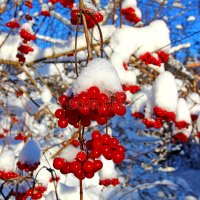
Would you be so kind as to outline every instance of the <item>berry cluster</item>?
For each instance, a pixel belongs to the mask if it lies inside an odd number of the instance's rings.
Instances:
[[[6,23],[6,25],[7,27],[12,29],[16,28],[20,28],[20,24],[19,23],[16,19],[12,19],[12,20]]]
[[[125,19],[130,22],[137,23],[141,21],[141,19],[137,17],[136,12],[135,14],[135,9],[133,7],[129,7],[127,8],[123,8],[121,11],[122,17],[123,15]]]
[[[85,11],[84,9],[84,15],[86,19],[87,26],[88,28],[92,28],[98,23],[102,22],[103,20],[103,15],[99,12],[97,12],[93,10],[86,9]],[[80,11],[77,9],[73,9],[71,12],[71,23],[74,25],[83,25],[83,22]]]
[[[26,136],[21,133],[19,133],[15,136],[15,140],[20,140],[26,142],[27,138]]]
[[[50,15],[50,11],[48,10],[41,10],[40,15],[47,17],[48,17],[52,16]]]
[[[36,39],[35,35],[32,34],[27,31],[26,29],[22,28],[20,32],[20,36],[23,40],[23,43],[19,45],[21,46],[18,47],[18,52],[16,56],[18,58],[19,62],[24,63],[26,59],[25,58],[24,54],[27,54],[34,51],[34,49],[27,43],[29,42]]]
[[[62,108],[56,110],[55,115],[58,120],[58,126],[61,128],[65,128],[70,124],[77,128],[80,120],[82,126],[87,127],[90,125],[91,121],[96,121],[100,125],[104,125],[108,120],[110,118],[116,115],[123,116],[126,112],[126,108],[123,104],[126,99],[126,94],[123,92],[117,92],[112,96],[110,97],[104,93],[100,93],[99,87],[94,86],[89,88],[86,92],[82,92],[76,96],[72,96],[68,97],[64,95],[59,96],[59,101]]]
[[[177,121],[179,122],[175,122],[175,125],[179,130],[184,128],[188,128],[190,124],[184,121]]]
[[[26,5],[29,9],[33,8],[32,0],[26,0],[25,3],[25,7]]]
[[[149,119],[144,118],[143,120],[142,118],[142,122],[145,124],[146,128],[154,128],[158,129],[162,127],[163,126],[163,122],[162,119],[158,118],[149,120]]]
[[[73,173],[75,177],[76,177],[80,180],[82,180],[85,178],[91,178],[93,177],[95,172],[99,171],[103,166],[103,164],[100,160],[90,159],[92,158],[87,159],[87,155],[84,151],[80,151],[77,155],[75,160],[71,162],[68,162],[62,158],[58,157],[54,159],[53,166],[55,169],[60,170],[61,173],[64,174]]]
[[[119,143],[118,139],[117,139],[106,134],[101,135],[99,131],[94,131],[92,134],[92,140],[88,140],[86,143],[86,146],[87,148],[90,152],[90,154],[89,154],[91,158],[98,158],[102,155],[108,160],[113,160],[114,163],[119,164],[124,160],[125,156],[125,148],[121,145]]]
[[[162,108],[158,107],[154,107],[154,113],[156,117],[160,118],[169,122],[175,122],[176,116],[174,112],[170,112],[165,110]]]
[[[99,183],[101,185],[103,185],[107,187],[110,185],[116,186],[117,185],[120,183],[118,179],[119,178],[115,178],[113,179],[108,179],[100,180]]]
[[[152,56],[150,52],[146,52],[146,53],[140,56],[140,60],[144,62],[147,65],[152,64],[160,67],[161,65],[161,63],[165,63],[167,62],[169,58],[169,54],[168,54],[163,51],[160,51],[156,52],[156,53],[158,57],[159,58],[154,58],[156,57]]]
[[[4,180],[16,178],[19,176],[18,174],[12,171],[0,171],[0,179]]]
[[[184,143],[188,141],[188,139],[187,135],[183,134],[185,133],[180,132],[178,133],[176,133],[176,134],[172,136],[172,142],[175,143],[179,142]]]
[[[42,186],[38,186],[34,187],[34,189],[30,189],[23,193],[17,192],[12,192],[12,196],[18,197],[15,199],[17,200],[25,200],[29,199],[29,197],[32,199],[36,200],[37,199],[41,199],[43,194],[47,189],[46,187]]]
[[[30,172],[28,171],[32,172],[37,169],[37,168],[40,164],[40,162],[32,164],[31,165],[26,163],[21,163],[19,160],[17,163],[17,167],[21,170],[23,170],[27,172]]]
[[[125,92],[129,91],[133,94],[134,94],[140,90],[140,86],[134,85],[122,85],[122,87]]]
[[[130,115],[132,116],[136,119],[143,119],[144,118],[144,114],[140,112],[135,112]]]
[[[58,182],[59,182],[60,178],[61,177],[53,177],[55,178],[51,177],[49,181],[50,182],[55,182],[53,181]]]
[[[55,4],[60,2],[61,5],[66,8],[66,7],[71,9],[72,8],[74,7],[74,0],[49,0],[50,3]]]

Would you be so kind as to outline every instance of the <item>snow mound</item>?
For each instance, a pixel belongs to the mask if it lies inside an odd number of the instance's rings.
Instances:
[[[1,163],[0,167],[0,171],[14,171],[14,160],[15,160],[14,156],[14,152],[10,150],[6,150],[8,151],[2,151],[4,152],[0,154],[0,163]]]
[[[73,92],[75,95],[87,90],[88,89],[93,86],[97,86],[100,90],[101,92],[105,92],[107,93],[111,92],[113,93],[118,91],[122,91],[121,84],[119,77],[115,69],[110,62],[105,59],[100,58],[96,58],[88,63],[86,67],[82,70],[73,87]]]
[[[75,160],[76,156],[80,151],[80,149],[76,148],[72,145],[69,145],[68,147],[64,149],[60,155],[60,157],[65,159],[66,161],[71,162]]]
[[[154,94],[154,100],[155,106],[157,106],[166,110],[170,112],[176,112],[178,99],[178,95],[176,83],[174,76],[169,72],[167,71],[165,71],[158,76],[153,86]]]
[[[29,165],[32,165],[39,162],[41,157],[41,148],[38,142],[34,139],[30,139],[24,146],[21,151],[19,155],[19,161],[23,164],[25,163]]]

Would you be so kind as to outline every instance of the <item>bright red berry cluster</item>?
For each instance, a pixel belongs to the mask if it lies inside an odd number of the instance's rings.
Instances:
[[[140,86],[136,85],[122,85],[122,87],[125,92],[128,91],[129,91],[133,94],[134,94],[140,90],[141,89]]]
[[[135,112],[130,115],[132,116],[136,119],[143,119],[144,118],[144,114],[140,112]]]
[[[93,177],[95,172],[99,171],[103,166],[103,163],[99,160],[97,160],[89,158],[88,160],[87,155],[84,151],[80,151],[77,155],[75,160],[71,162],[68,162],[62,158],[58,157],[54,159],[53,166],[55,169],[60,170],[61,173],[64,174],[73,173],[75,177],[76,177],[80,180],[82,180],[85,178],[91,178]]]
[[[16,178],[19,176],[18,174],[12,171],[0,171],[0,179],[4,180]]]
[[[188,139],[187,135],[183,134],[185,133],[180,132],[172,136],[172,142],[175,143],[179,142],[184,143],[188,141]]]
[[[12,29],[16,28],[20,28],[20,24],[19,23],[16,19],[12,19],[12,20],[6,23],[6,26]]]
[[[129,7],[127,8],[123,8],[121,11],[121,13],[127,21],[135,23],[137,23],[141,21],[141,19],[137,17],[136,12],[135,14],[135,9],[133,7]]]
[[[53,181],[58,182],[59,182],[60,178],[61,177],[53,177],[55,178],[51,177],[49,181],[50,182],[55,182]]]
[[[145,124],[146,128],[154,128],[158,129],[162,127],[163,126],[163,122],[162,119],[158,118],[154,119],[148,119],[144,118],[143,120],[142,118],[142,122]]]
[[[119,184],[120,183],[118,179],[119,178],[115,178],[113,179],[108,179],[100,180],[99,183],[101,185],[103,185],[107,187],[111,185],[115,186]]]
[[[159,51],[155,53],[158,55],[158,58],[156,58],[153,56],[152,56],[150,52],[146,52],[146,53],[140,56],[140,60],[144,62],[147,65],[152,64],[160,67],[161,65],[161,63],[165,63],[167,62],[169,58],[169,54],[168,54],[163,51]]]
[[[87,25],[88,28],[92,28],[98,23],[102,22],[103,20],[103,15],[99,12],[94,11],[90,9],[91,10],[87,9],[87,11],[85,8],[84,13],[84,15],[86,19]],[[71,12],[71,23],[74,25],[83,25],[83,21],[79,10],[77,9],[73,9]]]
[[[32,0],[26,0],[25,2],[25,6],[26,6],[31,9],[32,8],[33,8]]]
[[[48,10],[42,10],[40,13],[40,15],[47,17],[48,17],[52,16],[50,15],[50,11]]]
[[[31,41],[36,39],[35,35],[34,35],[30,33],[25,29],[23,29],[25,28],[21,29],[20,33],[20,37],[23,39],[23,43],[18,47],[18,52],[16,56],[18,58],[19,62],[24,63],[26,59],[25,58],[24,54],[27,54],[34,51],[34,50],[30,45],[26,44]]]
[[[190,124],[185,121],[179,121],[177,122],[176,120],[175,125],[179,130],[184,128],[188,128]]]
[[[116,115],[123,116],[126,112],[126,108],[123,104],[126,99],[126,94],[123,92],[116,92],[114,96],[109,97],[106,93],[100,93],[99,87],[94,86],[89,88],[86,92],[82,92],[76,96],[72,96],[68,97],[62,94],[59,98],[59,102],[62,108],[56,110],[55,115],[58,119],[58,126],[61,128],[66,128],[68,125],[68,123],[75,127],[79,127],[79,120],[82,126],[87,127],[90,125],[91,121],[96,121],[100,125],[104,125],[108,120],[110,118]]]
[[[12,192],[12,196],[18,197],[15,199],[17,200],[26,200],[30,198],[33,200],[40,199],[41,199],[43,194],[47,189],[46,187],[42,186],[38,186],[34,187],[34,189],[30,189],[23,193],[17,192]]]
[[[105,134],[101,135],[99,131],[94,131],[92,134],[92,140],[88,140],[86,143],[86,146],[87,148],[90,152],[90,154],[89,154],[91,158],[98,158],[102,155],[108,160],[112,160],[115,162],[113,163],[119,164],[124,160],[125,156],[125,148],[121,145],[119,143],[118,139],[110,136],[107,134]]]
[[[66,7],[71,9],[72,8],[74,7],[74,0],[49,0],[49,2],[51,2],[53,4],[60,3],[63,7],[67,8]]]
[[[158,107],[154,107],[154,113],[157,118],[160,118],[169,122],[175,122],[176,116],[174,112],[170,112],[165,110],[162,108]]]
[[[26,142],[27,138],[26,136],[21,133],[19,133],[15,136],[15,140],[20,140]]]
[[[17,167],[21,170],[25,170],[23,171],[29,172],[30,171],[31,172],[37,169],[37,168],[40,164],[40,162],[32,164],[32,165],[25,163],[21,163],[19,160],[17,163]]]

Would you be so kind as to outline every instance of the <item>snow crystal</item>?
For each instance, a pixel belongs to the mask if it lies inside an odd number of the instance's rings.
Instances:
[[[196,17],[194,16],[189,16],[187,19],[187,21],[192,21],[196,20]]]
[[[33,163],[38,163],[40,161],[41,155],[41,148],[38,142],[34,139],[30,139],[24,146],[21,151],[19,155],[19,160],[21,163],[25,163],[31,165],[35,164]]]
[[[177,107],[178,97],[178,95],[176,83],[174,76],[170,73],[171,72],[165,71],[158,76],[155,82],[153,87],[154,91],[155,106],[156,106],[160,107],[168,111],[172,111],[175,112]]]
[[[180,98],[178,101],[177,110],[176,117],[176,121],[184,121],[188,123],[191,123],[191,118],[189,109],[187,104],[185,100],[186,99]]]
[[[118,75],[111,63],[105,59],[100,58],[96,58],[88,63],[86,67],[82,70],[73,87],[73,92],[74,94],[78,94],[83,91],[85,91],[91,87],[93,86],[97,86],[100,90],[102,92],[113,92],[122,91],[120,80]]]

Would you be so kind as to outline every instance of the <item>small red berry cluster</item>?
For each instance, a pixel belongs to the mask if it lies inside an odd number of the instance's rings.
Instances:
[[[176,120],[175,125],[179,130],[184,128],[188,128],[190,124],[185,121],[177,121]]]
[[[42,186],[37,186],[35,187],[33,188],[35,189],[30,189],[25,192],[22,193],[18,192],[12,192],[12,196],[18,197],[15,199],[17,200],[26,200],[30,198],[33,200],[40,199],[41,199],[43,194],[47,189],[46,187]]]
[[[16,172],[10,171],[0,171],[0,179],[4,180],[16,178],[19,176]]]
[[[139,91],[140,91],[141,87],[140,89],[140,86],[136,85],[122,85],[122,87],[125,92],[129,91],[133,94],[134,94]]]
[[[102,155],[108,160],[113,160],[114,163],[119,164],[124,160],[125,156],[125,148],[121,145],[119,143],[118,139],[110,136],[107,134],[100,135],[102,134],[98,131],[94,131],[92,134],[92,140],[88,140],[86,143],[86,145],[87,149],[91,152],[89,154],[91,158],[98,158]]]
[[[3,133],[0,133],[0,139],[3,138],[7,137],[6,136],[9,132],[9,130],[7,129],[3,129]]]
[[[26,142],[27,138],[26,136],[21,133],[18,133],[15,137],[14,139],[16,140],[20,140]]]
[[[120,183],[118,179],[119,178],[115,178],[111,179],[104,179],[99,181],[99,184],[102,185],[106,186],[107,187],[111,185],[116,186]]]
[[[65,9],[66,7],[71,9],[72,8],[74,7],[74,0],[50,0],[48,1],[53,4],[60,3]]]
[[[83,151],[80,151],[77,155],[75,160],[71,162],[67,162],[65,159],[58,157],[54,159],[53,163],[53,167],[58,170],[63,174],[73,173],[75,177],[76,177],[80,180],[82,180],[85,178],[91,178],[95,175],[93,174],[98,171],[102,168],[103,164],[100,160],[90,159],[92,158],[87,158],[87,154]]]
[[[172,143],[176,143],[179,142],[184,143],[188,141],[188,139],[187,135],[183,134],[185,133],[179,132],[175,134],[172,136]]]
[[[18,58],[19,62],[24,63],[26,59],[25,58],[25,54],[27,55],[29,53],[34,51],[34,49],[27,43],[29,42],[36,39],[35,35],[34,35],[30,33],[24,28],[22,28],[20,32],[20,37],[23,39],[23,43],[19,45],[21,46],[18,47],[18,52],[16,56]]]
[[[19,160],[17,163],[17,167],[21,170],[23,170],[27,172],[32,172],[37,169],[37,168],[40,164],[40,162],[32,164],[31,165],[26,163],[21,163]]]
[[[10,20],[10,21],[6,23],[6,27],[13,29],[18,28],[20,28],[20,25],[18,21],[16,20],[18,19],[14,19]]]
[[[41,10],[40,15],[47,17],[48,17],[52,16],[50,15],[50,11],[49,8],[47,4],[42,4],[42,6]]]
[[[170,112],[165,110],[165,109],[158,107],[154,107],[153,112],[154,110],[154,115],[158,118],[160,118],[169,122],[175,122],[176,116],[174,112]]]
[[[26,0],[25,2],[25,6],[26,6],[30,9],[34,8],[33,7],[32,0]]]
[[[159,51],[155,53],[158,55],[158,58],[156,58],[153,56],[152,56],[150,52],[146,52],[146,53],[140,56],[140,60],[144,62],[147,65],[152,64],[160,67],[161,65],[161,63],[165,63],[167,62],[169,58],[169,54],[168,54],[163,51]]]
[[[145,124],[146,128],[151,129],[149,128],[154,128],[158,129],[162,127],[163,126],[163,122],[162,119],[158,118],[154,119],[148,119],[144,118],[143,120],[142,118],[142,122]]]
[[[141,19],[137,17],[136,12],[135,14],[135,9],[132,7],[126,7],[128,8],[123,8],[121,11],[121,15],[124,16],[125,19],[130,22],[137,23],[141,21]]]
[[[55,178],[51,177],[49,181],[50,182],[59,182],[60,178],[61,177],[53,177]]]
[[[94,86],[89,88],[86,92],[82,92],[76,96],[72,96],[68,97],[65,95],[61,95],[59,98],[59,102],[62,108],[60,108],[55,111],[55,115],[58,119],[58,126],[61,128],[65,128],[70,124],[77,128],[79,127],[79,120],[82,126],[87,127],[91,125],[91,121],[96,121],[100,125],[105,125],[109,118],[116,116],[114,115],[123,116],[126,112],[126,108],[123,104],[126,99],[126,94],[123,92],[117,92],[110,97],[106,93],[101,93],[98,87]]]
[[[86,19],[87,26],[89,29],[94,27],[97,23],[99,23],[103,21],[103,15],[99,12],[89,9],[84,9],[83,12]],[[76,9],[73,9],[71,12],[71,23],[74,25],[83,25],[83,22],[80,10]]]

